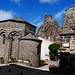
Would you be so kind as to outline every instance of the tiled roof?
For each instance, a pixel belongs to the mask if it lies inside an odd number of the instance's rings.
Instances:
[[[0,21],[0,23],[10,21],[22,23],[27,23],[35,27],[36,29],[37,27],[31,24],[20,17],[18,15],[18,17],[10,19]]]
[[[22,40],[33,40],[42,42],[43,41],[39,39],[35,36],[30,33],[29,34],[19,39]]]
[[[13,20],[20,21],[27,22],[19,16],[15,18],[10,19]]]

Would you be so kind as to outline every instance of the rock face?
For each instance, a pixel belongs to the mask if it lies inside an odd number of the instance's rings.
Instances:
[[[65,14],[64,19],[62,23],[62,24],[61,32],[59,33],[64,34],[71,34],[75,32],[72,30],[73,25],[74,27],[75,25],[75,5],[72,5],[70,8],[65,11]]]
[[[38,31],[38,37],[47,38],[45,39],[50,39],[52,41],[56,41],[59,34],[60,27],[58,23],[52,18],[52,16],[47,15],[46,13],[44,17],[44,22],[41,26]]]
[[[69,30],[71,26],[75,26],[75,5],[72,5],[70,8],[65,11],[65,16],[62,24],[62,28],[69,28]]]
[[[62,44],[62,48],[70,49],[74,49],[75,51],[75,5],[72,5],[70,8],[65,11],[65,14],[64,19],[62,25],[62,27],[60,33],[60,39],[63,45]],[[66,43],[66,44],[65,45],[65,43]]]

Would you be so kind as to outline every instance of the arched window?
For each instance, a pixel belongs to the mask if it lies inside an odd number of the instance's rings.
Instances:
[[[2,43],[5,44],[5,34],[2,35],[3,38]]]

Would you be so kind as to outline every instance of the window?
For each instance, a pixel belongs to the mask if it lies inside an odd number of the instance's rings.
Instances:
[[[65,37],[64,36],[65,40],[66,43],[70,42],[70,40],[71,36],[66,36]]]
[[[5,34],[2,35],[3,37],[2,43],[5,44]]]
[[[71,41],[70,40],[68,37],[66,40],[67,43]]]

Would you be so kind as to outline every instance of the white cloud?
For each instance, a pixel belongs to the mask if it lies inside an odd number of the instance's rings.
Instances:
[[[19,5],[20,5],[21,0],[9,0],[16,3]]]
[[[11,11],[0,10],[0,21],[3,20],[9,19],[14,17],[14,13],[15,12]]]
[[[43,23],[44,22],[40,22],[35,25],[39,28]]]
[[[60,1],[58,0],[39,0],[40,3],[50,3],[48,4],[58,3]]]
[[[63,18],[62,17],[65,12],[63,9],[62,11],[61,11],[57,13],[56,13],[54,17],[57,19]]]
[[[55,19],[59,19],[62,18],[63,14],[64,16],[65,10],[69,7],[65,7],[64,9],[59,12],[57,12],[54,16]]]

